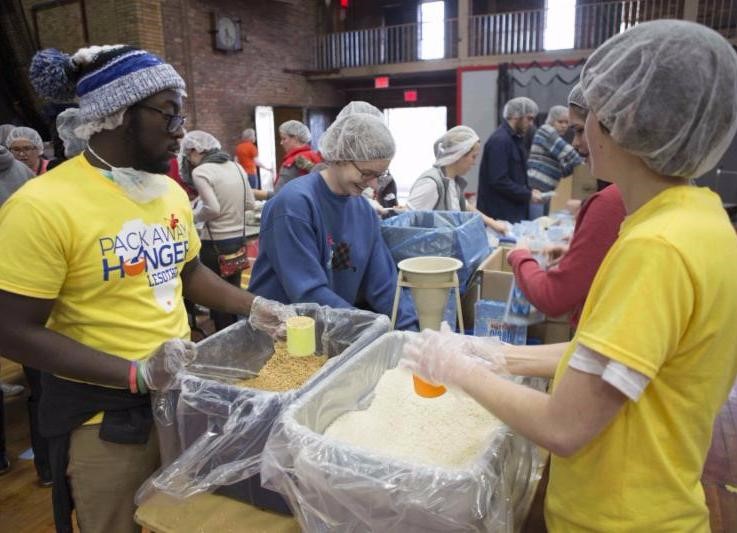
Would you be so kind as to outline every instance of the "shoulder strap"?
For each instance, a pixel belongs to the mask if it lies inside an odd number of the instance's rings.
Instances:
[[[438,194],[438,200],[432,210],[436,210],[442,205],[447,208],[446,193],[446,185],[441,175],[441,171],[434,169],[420,178],[428,178],[432,179],[435,183],[437,188]]]

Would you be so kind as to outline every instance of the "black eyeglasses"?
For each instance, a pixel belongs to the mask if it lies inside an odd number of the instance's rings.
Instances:
[[[359,172],[364,180],[374,179],[375,178],[380,180],[385,178],[389,175],[389,171],[387,168],[385,171],[379,172],[371,170],[364,170],[360,168],[356,165],[354,161],[349,161]]]
[[[169,113],[155,107],[142,104],[136,104],[135,108],[138,107],[148,109],[156,111],[168,119],[167,126],[167,130],[170,134],[175,132],[185,125],[187,117],[183,115]]]

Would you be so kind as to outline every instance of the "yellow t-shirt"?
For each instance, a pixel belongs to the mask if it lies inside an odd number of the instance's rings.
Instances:
[[[186,262],[197,256],[200,246],[187,196],[173,180],[169,180],[169,189],[165,195],[145,204],[138,204],[129,199],[120,188],[87,162],[83,156],[78,156],[24,185],[0,208],[0,290],[35,298],[56,300],[47,327],[90,347],[130,360],[142,359],[167,339],[189,337],[189,328],[181,292],[180,273]]]
[[[661,193],[624,220],[619,237],[601,265],[590,290],[575,338],[556,371],[556,382],[560,379],[578,342],[649,377],[651,381],[638,401],[627,401],[609,426],[582,450],[569,458],[553,457],[545,508],[546,523],[551,532],[599,531],[612,532],[709,532],[708,512],[700,478],[710,444],[713,423],[737,376],[737,236],[729,223],[718,196],[704,188],[678,186]]]

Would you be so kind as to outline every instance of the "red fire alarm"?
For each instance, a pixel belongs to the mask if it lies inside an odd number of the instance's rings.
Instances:
[[[375,88],[388,88],[389,86],[389,77],[387,76],[378,76],[374,78],[374,84]]]
[[[404,101],[407,102],[416,102],[418,98],[418,95],[417,90],[405,90],[404,93]]]
[[[349,0],[340,0],[340,7],[344,9],[347,9],[349,6]]]

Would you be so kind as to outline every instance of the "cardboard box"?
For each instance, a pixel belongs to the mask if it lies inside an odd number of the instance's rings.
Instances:
[[[572,337],[572,330],[569,323],[558,322],[549,319],[541,323],[532,325],[528,327],[528,339],[533,338],[539,339],[544,344],[550,344],[570,341]]]
[[[584,200],[589,196],[597,191],[597,181],[590,172],[587,165],[582,164],[575,167],[572,175],[571,198],[580,200]]]
[[[555,191],[556,195],[551,198],[549,212],[553,213],[567,208],[567,202],[572,198],[572,177],[564,177],[559,183]]]
[[[462,299],[462,309],[465,327],[472,330],[475,319],[475,312],[474,308],[475,302],[481,299],[506,301],[514,278],[512,270],[505,259],[511,248],[501,246],[493,251],[479,266],[470,283],[467,291]]]
[[[507,254],[511,251],[511,247],[502,246],[495,249],[479,266],[462,301],[462,307],[464,326],[470,330],[474,327],[475,319],[475,304],[479,299],[489,300],[506,301],[514,279],[514,275],[511,266],[506,262]],[[568,314],[560,317],[546,317],[545,321],[528,327],[528,338],[534,337],[539,339],[545,344],[570,341],[572,334]]]

